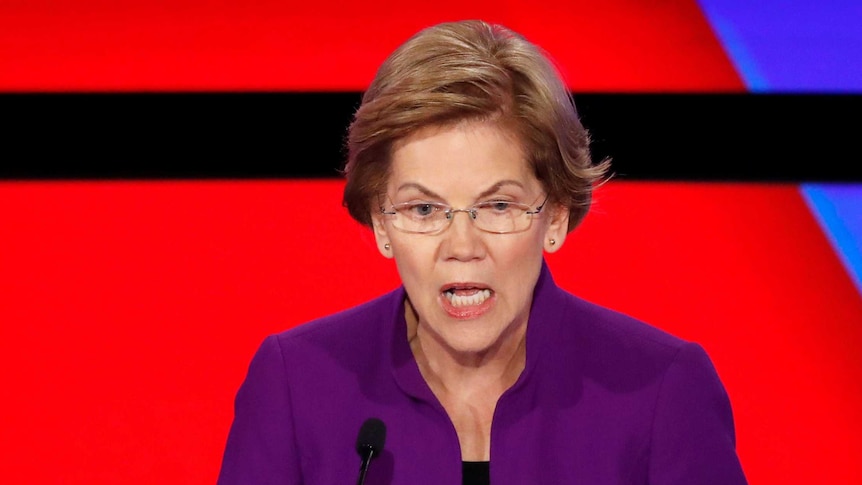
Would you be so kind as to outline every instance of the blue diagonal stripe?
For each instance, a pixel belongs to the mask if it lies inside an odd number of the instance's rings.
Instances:
[[[828,184],[805,184],[801,186],[802,193],[808,204],[852,278],[858,291],[862,294],[862,183],[830,183]]]
[[[765,92],[862,93],[862,0],[698,0],[700,7],[731,60],[750,91]]]

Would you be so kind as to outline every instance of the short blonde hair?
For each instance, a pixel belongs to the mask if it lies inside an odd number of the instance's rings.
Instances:
[[[450,124],[465,120],[498,120],[521,140],[529,164],[549,195],[549,200],[569,207],[569,232],[577,226],[589,210],[594,187],[607,173],[609,160],[593,165],[591,158],[589,134],[580,121],[571,96],[558,71],[544,52],[519,34],[504,27],[476,20],[441,23],[421,30],[396,49],[383,63],[363,97],[348,130],[347,143],[348,156],[343,173],[347,177],[342,201],[352,217],[364,225],[370,226],[378,195],[383,193],[388,179],[393,144],[423,127]]]

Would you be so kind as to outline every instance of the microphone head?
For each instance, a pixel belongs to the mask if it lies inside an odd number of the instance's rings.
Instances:
[[[372,459],[380,454],[384,446],[386,435],[386,428],[384,423],[379,418],[368,418],[362,425],[359,432],[356,445],[356,450],[360,455],[364,455],[370,451]]]

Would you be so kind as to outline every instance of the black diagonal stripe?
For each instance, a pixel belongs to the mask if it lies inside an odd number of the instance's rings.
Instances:
[[[344,158],[343,141],[349,119],[359,103],[360,93],[0,93],[0,114],[4,122],[0,160],[0,177],[7,179],[86,178],[174,178],[337,177]],[[862,181],[862,173],[858,145],[862,94],[646,94],[584,93],[574,95],[584,122],[593,133],[595,157],[612,156],[618,178],[637,180],[841,181]]]

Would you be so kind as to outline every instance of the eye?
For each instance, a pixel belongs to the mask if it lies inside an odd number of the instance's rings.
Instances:
[[[477,208],[484,211],[488,211],[494,213],[505,213],[509,211],[513,208],[513,203],[508,201],[500,200],[490,201],[483,202],[477,205]]]
[[[412,217],[426,217],[432,215],[437,209],[436,205],[429,203],[418,202],[420,203],[413,203],[405,204],[402,208],[406,213]]]

